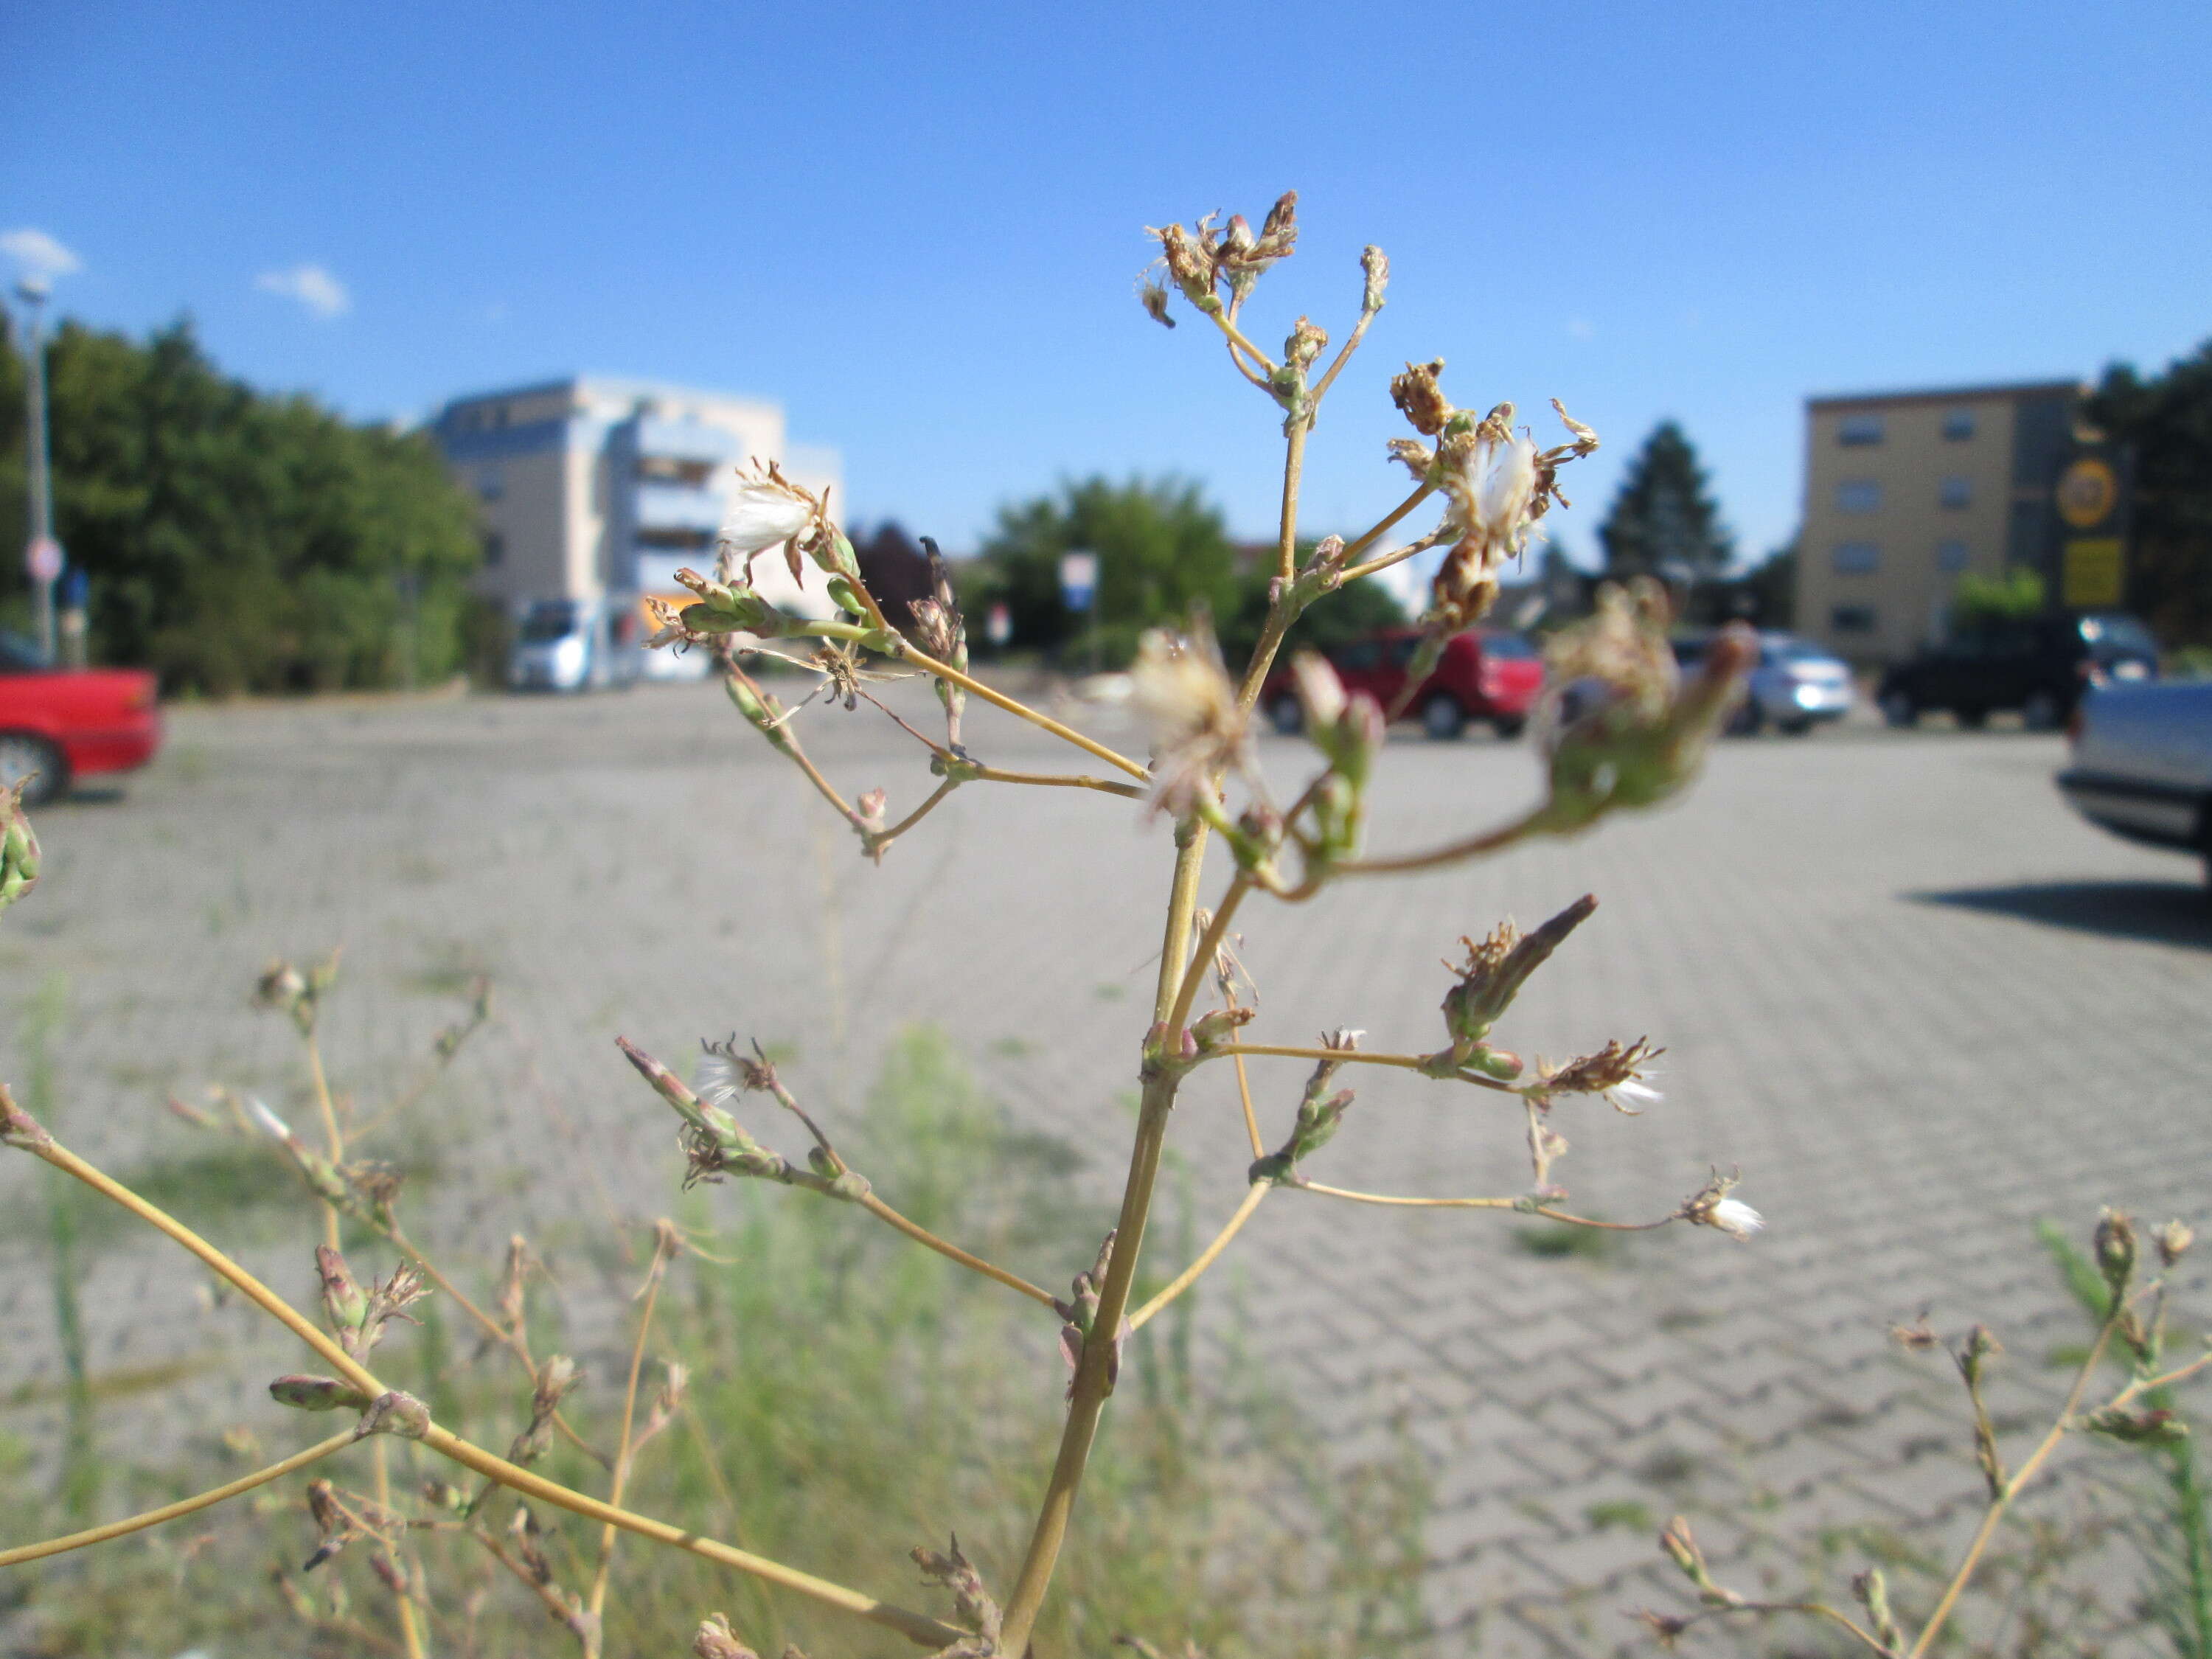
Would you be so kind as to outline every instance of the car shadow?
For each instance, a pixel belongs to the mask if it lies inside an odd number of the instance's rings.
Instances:
[[[49,812],[71,806],[106,807],[120,804],[128,799],[126,788],[119,783],[74,784],[57,799],[45,804],[40,810]]]
[[[2045,882],[1908,894],[1917,902],[1947,905],[2080,931],[2212,950],[2212,902],[2201,884],[2129,880]]]

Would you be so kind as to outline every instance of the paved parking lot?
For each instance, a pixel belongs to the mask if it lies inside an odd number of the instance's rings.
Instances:
[[[1208,1317],[1241,1303],[1258,1353],[1352,1455],[1409,1433],[1433,1461],[1434,1606],[1494,1655],[1606,1652],[1628,1635],[1620,1607],[1668,1595],[1642,1516],[1690,1507],[1717,1559],[1851,1523],[1954,1530],[1975,1483],[1941,1357],[1907,1362],[1885,1346],[1887,1328],[1932,1304],[1939,1328],[1987,1319],[2008,1340],[2007,1410],[2048,1397],[2040,1354],[2074,1330],[2028,1229],[2046,1215],[2084,1231],[2101,1202],[2207,1221],[2204,1030],[2212,1000],[2212,918],[2190,862],[2124,845],[2078,823],[2050,787],[2063,744],[2043,736],[1854,730],[1729,744],[1680,806],[1462,870],[1334,890],[1305,908],[1248,907],[1244,944],[1264,1009],[1253,1040],[1297,1042],[1348,1024],[1384,1048],[1437,1047],[1443,955],[1504,915],[1530,924],[1588,890],[1603,907],[1513,1011],[1501,1040],[1554,1057],[1646,1034],[1666,1047],[1663,1104],[1639,1119],[1563,1106],[1575,1203],[1623,1219],[1664,1212],[1719,1164],[1773,1224],[1754,1245],[1669,1229],[1595,1260],[1540,1258],[1498,1216],[1382,1212],[1279,1193],[1240,1240]],[[1101,1192],[1115,1188],[1170,848],[1127,802],[1074,791],[965,788],[875,869],[708,687],[674,687],[586,700],[344,702],[177,711],[164,759],[125,787],[45,812],[49,880],[0,925],[0,1054],[11,1056],[37,986],[64,973],[69,1009],[57,1048],[70,1136],[96,1158],[125,1165],[164,1144],[163,1091],[235,1079],[283,1099],[292,1072],[286,1030],[245,1005],[263,961],[344,945],[347,987],[329,1022],[334,1065],[420,1048],[451,1014],[436,990],[479,967],[499,983],[500,1024],[464,1056],[452,1094],[471,1102],[435,1231],[489,1255],[515,1224],[559,1235],[580,1216],[658,1211],[672,1185],[670,1138],[610,1043],[617,1030],[668,1054],[732,1028],[794,1048],[793,1081],[820,1101],[851,1096],[894,1027],[924,1020],[952,1032],[1019,1120],[1089,1148]],[[1516,1124],[1469,1092],[1395,1074],[1359,1074],[1360,1102],[1316,1178],[1398,1193],[1510,1193],[1525,1176]],[[1379,769],[1372,844],[1406,848],[1504,813],[1534,787],[1525,745],[1394,742]],[[118,1368],[206,1345],[188,1271],[154,1252],[106,1258],[96,1285],[96,1364]],[[1235,1206],[1248,1158],[1225,1067],[1187,1091],[1175,1141],[1197,1172],[1200,1232]],[[811,709],[809,743],[848,793],[884,783],[899,813],[925,793],[917,750],[884,722]],[[0,1238],[0,1393],[52,1372],[51,1316],[25,1240]],[[1063,769],[1072,751],[979,710],[970,743],[993,763]],[[1263,1110],[1286,1116],[1303,1070],[1258,1070]],[[1269,738],[1270,771],[1295,777],[1301,746]],[[23,1163],[0,1160],[0,1202],[28,1191]]]

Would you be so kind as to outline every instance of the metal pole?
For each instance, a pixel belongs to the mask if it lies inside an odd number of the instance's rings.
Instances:
[[[15,290],[29,312],[27,404],[29,496],[28,535],[33,543],[52,540],[52,516],[47,424],[42,308],[48,294],[43,283],[27,279]],[[33,596],[38,636],[42,653],[48,663],[56,660],[57,641],[53,598],[54,577],[32,578]]]

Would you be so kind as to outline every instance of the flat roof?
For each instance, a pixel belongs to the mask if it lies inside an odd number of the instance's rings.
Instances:
[[[1954,403],[2056,394],[2082,395],[2088,387],[2079,379],[2060,379],[1951,387],[1812,396],[1806,399],[1808,409],[1941,403]]]
[[[647,398],[708,401],[771,411],[780,407],[771,399],[754,395],[660,381],[584,373],[539,382],[459,394],[441,404],[441,412],[471,405],[559,393],[602,397],[629,401]]]

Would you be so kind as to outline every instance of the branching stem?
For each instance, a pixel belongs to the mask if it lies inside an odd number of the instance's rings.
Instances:
[[[1237,1211],[1206,1249],[1180,1274],[1128,1317],[1132,1331],[1140,1328],[1191,1287],[1213,1264],[1273,1188],[1273,1183],[1263,1181],[1252,1184]]]
[[[933,1619],[769,1559],[697,1535],[684,1528],[610,1504],[545,1479],[432,1425],[421,1437],[426,1448],[527,1496],[720,1563],[899,1632],[923,1647],[941,1647],[961,1638],[966,1632]],[[380,1381],[285,1300],[190,1228],[50,1139],[20,1142],[32,1154],[83,1182],[171,1237],[316,1352],[338,1376],[374,1397],[387,1392]]]
[[[212,1489],[139,1514],[68,1535],[0,1552],[0,1567],[13,1566],[106,1542],[208,1508],[267,1484],[339,1451],[355,1443],[350,1428],[277,1462]]]
[[[927,1248],[1047,1307],[1054,1308],[1055,1298],[1047,1291],[1012,1273],[974,1255],[929,1231],[869,1192],[861,1196],[860,1205],[872,1214]]]

